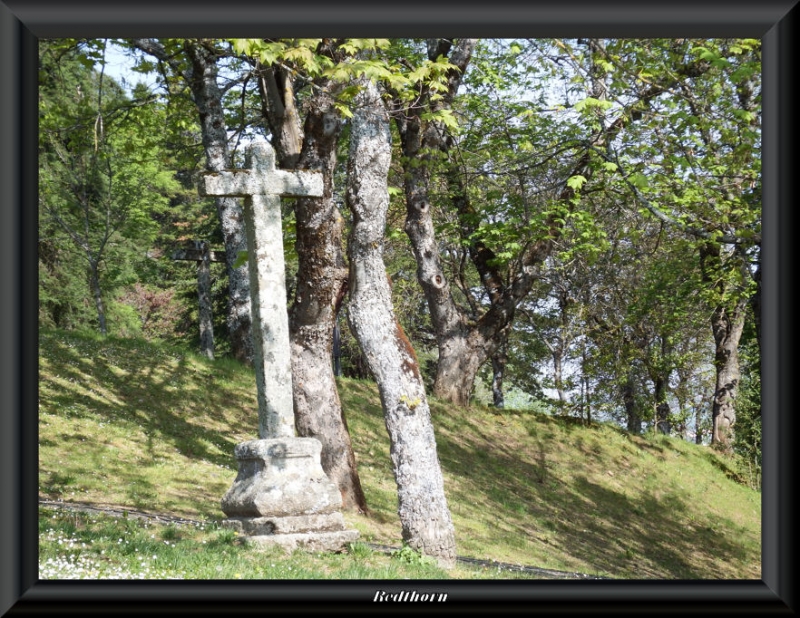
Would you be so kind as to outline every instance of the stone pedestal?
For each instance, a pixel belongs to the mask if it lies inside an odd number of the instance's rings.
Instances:
[[[348,530],[340,510],[342,503],[338,488],[328,479],[320,464],[321,442],[312,438],[270,438],[250,441],[238,444],[235,449],[239,470],[233,484],[221,501],[222,510],[228,517],[222,524],[238,531],[249,543],[259,546],[279,546],[289,551],[299,547],[316,551],[336,551],[359,537],[358,530]]]

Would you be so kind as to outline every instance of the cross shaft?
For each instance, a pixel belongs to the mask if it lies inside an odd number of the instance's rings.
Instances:
[[[247,242],[251,302],[253,321],[254,355],[259,411],[259,438],[291,438],[295,436],[292,388],[291,363],[280,202],[282,196],[323,196],[323,176],[317,172],[276,170],[274,150],[267,142],[249,146],[246,156],[246,169],[206,173],[200,192],[209,196],[244,197],[244,217]]]

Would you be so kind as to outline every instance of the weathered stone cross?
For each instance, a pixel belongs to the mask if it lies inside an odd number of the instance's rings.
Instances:
[[[244,212],[247,242],[251,300],[253,317],[254,355],[259,407],[259,435],[262,439],[294,437],[295,433],[293,408],[288,317],[286,306],[285,269],[281,221],[281,196],[323,196],[323,176],[317,172],[276,170],[275,165],[275,152],[267,142],[250,145],[246,155],[246,169],[206,173],[201,192],[208,196],[244,197]]]
[[[274,151],[268,143],[251,145],[246,154],[246,169],[206,173],[200,192],[205,195],[243,197],[253,323],[254,355],[259,411],[259,439],[236,444],[235,453],[238,463],[238,475],[220,503],[228,519],[222,523],[245,534],[251,543],[258,545],[278,545],[290,550],[300,546],[316,550],[336,550],[358,538],[358,530],[348,529],[340,511],[342,501],[339,489],[326,475],[321,465],[321,444],[317,439],[295,437],[290,349],[280,202],[282,196],[323,196],[323,175],[314,172],[276,170]]]

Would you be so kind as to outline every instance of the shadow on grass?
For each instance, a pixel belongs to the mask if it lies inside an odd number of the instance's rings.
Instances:
[[[734,576],[710,570],[721,564],[742,565],[753,559],[745,547],[729,534],[724,537],[718,530],[738,530],[732,521],[720,519],[715,527],[710,521],[689,526],[690,514],[687,505],[676,495],[667,491],[643,490],[634,498],[591,481],[587,476],[572,472],[569,482],[560,477],[558,469],[549,462],[545,443],[538,440],[534,451],[523,458],[500,445],[490,448],[475,441],[464,441],[461,445],[450,441],[440,447],[440,460],[444,469],[452,476],[468,477],[469,481],[447,488],[453,502],[475,505],[473,513],[486,520],[475,527],[486,531],[485,545],[514,544],[507,538],[510,533],[547,543],[553,554],[564,555],[589,566],[590,570],[613,577],[633,579],[720,579]],[[702,555],[714,557],[703,560]]]
[[[233,449],[242,436],[237,430],[252,405],[252,435],[257,435],[257,416],[255,394],[242,386],[240,368],[192,357],[185,352],[134,340],[110,338],[103,340],[71,333],[65,336],[55,333],[40,333],[40,363],[46,364],[46,370],[40,370],[39,397],[40,409],[70,421],[84,419],[113,427],[107,436],[82,436],[75,430],[59,437],[47,436],[40,440],[40,445],[63,449],[67,441],[69,448],[81,448],[81,437],[97,446],[70,460],[70,473],[79,478],[94,478],[94,485],[101,487],[104,480],[114,479],[116,493],[128,504],[147,511],[159,503],[161,509],[182,508],[191,503],[197,515],[213,519],[220,518],[218,502],[195,499],[204,481],[185,472],[170,480],[170,492],[166,494],[150,471],[161,465],[172,466],[182,456],[187,463],[210,464],[230,471],[230,481],[235,477],[236,465]],[[70,484],[53,472],[58,466],[55,460],[40,466],[40,491],[53,498],[80,495],[79,483]],[[120,448],[113,441],[123,439],[127,444]],[[242,433],[247,434],[248,427],[241,427]]]
[[[66,380],[71,386],[53,385],[44,390],[40,382],[40,407],[67,416],[101,416],[117,424],[126,424],[141,428],[147,439],[146,451],[150,459],[154,459],[154,441],[169,443],[184,456],[222,466],[231,465],[236,439],[205,427],[205,421],[226,422],[224,410],[232,405],[231,393],[215,388],[203,389],[203,381],[213,384],[214,364],[208,365],[206,376],[187,370],[187,358],[178,352],[173,357],[168,351],[161,351],[148,359],[142,359],[141,343],[112,339],[104,341],[81,340],[71,336],[69,342],[52,334],[44,348],[52,374]],[[94,376],[100,383],[87,385],[85,376]],[[98,352],[90,357],[81,351],[84,346]],[[183,399],[188,392],[193,394],[191,401]],[[97,390],[111,393],[107,398]]]

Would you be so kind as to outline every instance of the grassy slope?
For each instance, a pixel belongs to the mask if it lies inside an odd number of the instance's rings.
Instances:
[[[674,438],[633,436],[607,425],[591,426],[543,415],[479,408],[462,409],[431,403],[449,505],[455,523],[459,555],[623,578],[760,579],[760,494],[732,480],[728,463],[710,450]],[[219,501],[235,477],[234,445],[257,435],[255,387],[252,373],[232,361],[208,361],[185,350],[133,340],[99,339],[87,335],[47,331],[40,333],[39,420],[39,488],[41,498],[124,506],[194,518],[221,520]],[[345,516],[365,540],[400,546],[400,531],[388,443],[376,388],[372,383],[342,379],[340,392],[371,514]]]

